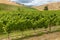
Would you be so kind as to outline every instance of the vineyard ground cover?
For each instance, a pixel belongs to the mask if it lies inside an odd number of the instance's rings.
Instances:
[[[14,40],[20,40],[27,39],[31,37],[37,36],[41,36],[48,33],[49,35],[48,29],[49,31],[48,27],[47,30],[43,28],[39,29],[31,30],[22,31],[24,32],[18,31],[13,32],[10,34],[10,38]],[[53,26],[52,29],[51,33],[60,32],[60,26]],[[3,34],[5,35],[0,35],[0,40],[6,39],[7,37],[7,35]]]
[[[40,33],[44,34],[42,33],[43,32],[42,30],[43,30],[43,28],[46,29],[45,31],[47,30],[48,27],[48,32],[51,32],[52,30],[55,31],[55,29],[52,29],[54,25],[54,28],[58,29],[56,28],[58,25],[60,25],[60,10],[55,10],[55,11],[38,11],[39,10],[33,9],[34,8],[26,7],[26,6],[12,6],[12,5],[0,4],[0,34],[7,34],[3,36],[4,38],[5,36],[9,36],[7,37],[8,39],[9,40],[11,35],[15,34],[14,35],[17,35],[21,33],[21,35],[25,35],[23,36],[24,37],[24,36],[28,36],[32,34],[35,35],[36,32],[39,34]],[[38,31],[36,31],[38,28],[41,29],[41,30]],[[20,31],[26,31],[26,32],[23,33],[23,32]],[[26,30],[28,30],[27,32]],[[13,34],[12,34],[13,31]],[[55,27],[55,26],[57,26]],[[29,31],[29,30],[31,30]],[[34,32],[32,33],[32,32]],[[59,27],[60,27],[60,26]],[[58,28],[59,29],[59,28]],[[33,31],[34,30],[34,31]],[[17,32],[16,32],[17,31]],[[16,32],[16,33],[15,32]],[[2,36],[1,36],[2,37]],[[16,37],[16,36],[15,37]],[[20,37],[20,36],[19,37]]]

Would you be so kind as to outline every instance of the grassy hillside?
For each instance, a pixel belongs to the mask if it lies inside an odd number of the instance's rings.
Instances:
[[[34,30],[38,28],[46,28],[44,29],[49,28],[49,31],[51,31],[51,27],[54,26],[60,25],[60,10],[54,11],[39,11],[33,8],[28,7],[24,6],[16,6],[4,4],[0,4],[0,36],[2,33],[5,34],[3,33],[8,34],[8,37],[10,33],[14,31],[21,31],[30,30]]]
[[[6,11],[10,10],[8,11],[14,11],[12,10],[16,11],[20,9],[22,10],[25,11],[26,10],[27,11],[32,10],[36,11],[32,8],[31,8],[24,6],[19,6],[11,5],[0,3],[0,10],[4,11],[8,10]],[[23,10],[23,9],[24,9],[25,10]]]
[[[54,25],[55,27],[55,25],[59,25],[60,23],[60,13],[59,15],[60,11],[59,10],[55,11],[39,11],[35,9],[29,7],[23,6],[16,6],[4,4],[0,4],[0,20],[1,26],[1,30],[4,31],[4,30],[7,31],[6,29],[3,29],[7,27],[7,29],[12,31],[15,30],[20,30],[33,29],[45,27],[46,29],[48,26],[49,25],[53,26]],[[51,22],[51,23],[50,24],[50,22]],[[52,24],[52,25],[51,25],[51,24]]]
[[[10,26],[13,25],[17,27],[15,23],[15,21],[16,23],[20,23],[19,21],[24,21],[25,20],[25,15],[27,17],[27,15],[30,15],[31,14],[31,15],[35,13],[36,14],[39,13],[40,11],[37,10],[32,8],[26,7],[26,6],[13,6],[14,5],[0,4],[0,21],[2,24],[1,24],[1,31],[4,31],[2,30],[4,26],[5,27],[10,25]],[[12,24],[10,25],[10,24]],[[13,23],[14,23],[14,24]],[[17,28],[18,29],[18,28]]]

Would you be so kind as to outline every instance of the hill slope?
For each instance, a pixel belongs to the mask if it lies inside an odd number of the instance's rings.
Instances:
[[[11,5],[22,6],[20,3],[20,5],[15,2],[8,0],[0,0],[0,3],[7,4]]]
[[[33,6],[33,8],[40,10],[44,10],[44,9],[47,5],[49,11],[50,10],[60,10],[60,2],[53,2],[55,3],[51,3],[39,6]]]
[[[8,4],[0,4],[0,35],[4,33],[8,34],[13,32],[16,31],[18,32],[18,31],[22,32],[21,31],[29,30],[33,30],[38,28],[42,29],[40,28],[45,28],[45,29],[50,26],[47,25],[55,26],[58,25],[60,25],[60,10],[58,11],[39,11],[35,9],[29,7],[23,6],[7,5]],[[52,20],[52,21],[51,22],[51,20]],[[51,24],[52,24],[53,25],[51,25]],[[21,33],[19,33],[19,34],[20,34]],[[27,35],[26,34],[26,36],[27,36]]]
[[[30,11],[30,12],[33,11],[39,11],[35,9],[30,7],[24,6],[25,5],[21,6],[12,5],[1,3],[0,4],[0,12],[3,11],[11,11],[9,12],[14,11],[19,11],[19,10],[27,12]]]

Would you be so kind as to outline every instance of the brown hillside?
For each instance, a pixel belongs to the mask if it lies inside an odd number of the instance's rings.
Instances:
[[[12,5],[16,5],[18,6],[20,5],[15,2],[11,2],[10,0],[0,0],[0,4],[1,3]]]
[[[33,8],[43,11],[41,10],[44,10],[47,5],[49,11],[50,10],[60,10],[60,2],[53,2],[55,3],[51,3],[39,6],[33,6]]]

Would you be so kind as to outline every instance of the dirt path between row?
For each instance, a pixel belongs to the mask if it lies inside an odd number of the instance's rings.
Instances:
[[[57,33],[53,33],[45,34],[41,36],[37,36],[25,39],[22,40],[60,40],[60,32],[55,32]]]

